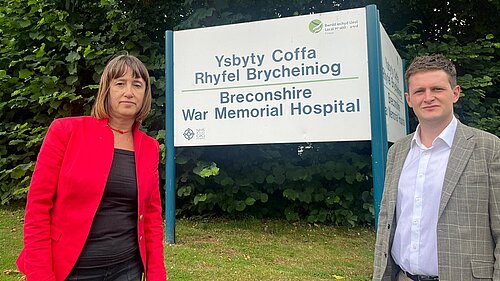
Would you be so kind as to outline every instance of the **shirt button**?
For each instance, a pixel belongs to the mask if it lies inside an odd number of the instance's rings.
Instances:
[[[415,204],[418,206],[422,205],[421,204],[421,198],[420,197],[416,197],[415,200]]]
[[[143,238],[143,236],[140,236],[139,239],[141,242]]]
[[[142,220],[143,219],[143,215],[142,214],[139,216],[139,220]]]

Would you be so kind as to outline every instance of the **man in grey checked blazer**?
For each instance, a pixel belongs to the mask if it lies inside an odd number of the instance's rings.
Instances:
[[[486,132],[463,125],[453,115],[453,105],[460,97],[460,86],[456,84],[456,70],[452,63],[442,55],[416,57],[407,69],[406,78],[408,85],[407,101],[419,120],[416,132],[396,142],[389,150],[384,190],[378,222],[378,228],[375,251],[373,280],[437,280],[446,281],[469,280],[500,280],[500,185],[500,138]]]

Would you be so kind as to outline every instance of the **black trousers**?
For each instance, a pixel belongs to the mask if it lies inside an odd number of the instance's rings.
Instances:
[[[65,280],[68,281],[141,281],[143,272],[143,266],[140,258],[136,258],[128,261],[124,262],[111,266],[96,268],[83,269],[81,268],[75,268],[71,271],[69,275]]]

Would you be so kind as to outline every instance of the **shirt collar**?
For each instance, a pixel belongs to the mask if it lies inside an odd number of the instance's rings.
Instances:
[[[432,147],[434,146],[437,140],[440,140],[444,142],[447,146],[451,148],[454,138],[458,122],[454,115],[451,121],[448,125],[436,138],[432,143]],[[425,146],[421,143],[419,131],[420,131],[420,125],[418,125],[411,142],[411,147],[414,147],[416,145],[421,148],[425,148]]]

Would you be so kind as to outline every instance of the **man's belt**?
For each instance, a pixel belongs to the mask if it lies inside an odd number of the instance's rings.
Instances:
[[[439,277],[437,276],[419,275],[414,275],[404,271],[403,272],[406,276],[412,280],[417,281],[439,281]]]

